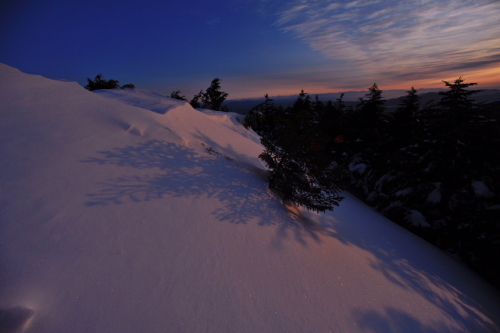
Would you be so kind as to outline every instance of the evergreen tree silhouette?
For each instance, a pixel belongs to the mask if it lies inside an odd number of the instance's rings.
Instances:
[[[468,97],[482,91],[480,90],[467,90],[467,88],[478,84],[476,83],[463,83],[464,81],[461,76],[452,83],[447,81],[443,81],[450,90],[438,93],[443,97],[439,103],[446,115],[446,117],[455,122],[461,122],[469,120],[474,117],[474,113],[478,104]]]
[[[201,105],[200,101],[203,95],[203,90],[200,90],[200,92],[198,94],[194,95],[190,102],[189,102],[192,107],[196,109],[201,107]]]
[[[420,108],[420,99],[416,91],[413,86],[402,99],[399,107],[394,114],[394,119],[395,123],[391,124],[392,129],[394,133],[394,140],[399,140],[399,145],[403,144],[401,140],[405,142],[410,142],[414,140],[413,138],[415,134],[416,128],[418,121],[418,115]]]
[[[95,77],[94,81],[87,77],[88,84],[84,88],[90,91],[102,89],[112,89],[119,88],[119,82],[115,80],[104,80],[103,74],[99,74]]]
[[[222,109],[222,104],[226,99],[228,95],[227,93],[220,91],[221,86],[220,85],[220,78],[216,78],[212,80],[211,85],[207,88],[206,92],[202,93],[202,98],[203,108],[209,109],[217,111],[228,111],[227,108]]]
[[[250,127],[257,133],[261,135],[266,132],[270,130],[272,116],[276,110],[273,100],[266,93],[264,102],[259,104],[251,109],[246,116],[244,120],[244,125],[246,128]]]
[[[187,101],[188,100],[184,97],[186,96],[181,95],[181,91],[180,90],[176,90],[171,93],[170,98],[181,100],[183,101]]]
[[[88,83],[84,88],[90,91],[92,91],[102,89],[113,89],[120,88],[119,83],[119,81],[111,79],[109,80],[104,80],[104,78],[102,74],[98,74],[92,81],[90,78],[87,78]],[[126,84],[121,87],[121,89],[129,88],[132,89],[136,87],[132,84]]]
[[[259,157],[270,167],[269,187],[277,192],[282,199],[304,206],[309,210],[321,212],[334,209],[343,198],[339,195],[340,189],[336,186],[335,181],[338,177],[338,169],[334,166],[333,157],[327,146],[329,136],[322,131],[318,121],[318,117],[308,95],[302,91],[293,105],[285,109],[281,107],[274,109],[272,114],[267,114],[267,119],[269,126],[262,134],[261,142],[266,149]]]

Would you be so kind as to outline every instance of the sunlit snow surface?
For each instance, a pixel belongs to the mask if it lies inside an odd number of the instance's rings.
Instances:
[[[457,261],[385,219],[349,195],[334,212],[319,215],[282,204],[267,188],[265,167],[257,157],[263,149],[257,136],[240,125],[241,115],[193,109],[186,103],[137,89],[90,92],[75,83],[62,82],[24,73],[0,64],[0,332],[8,332],[310,332],[445,332],[498,332],[500,308],[498,293]]]

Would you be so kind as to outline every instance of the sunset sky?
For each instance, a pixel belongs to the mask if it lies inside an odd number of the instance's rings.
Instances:
[[[376,82],[382,90],[443,87],[441,80],[451,81],[462,75],[466,82],[479,82],[478,88],[500,87],[500,0],[425,0],[403,1],[371,0],[355,1],[301,0],[297,1],[275,0],[197,0],[169,1],[151,0],[133,1],[3,0],[0,4],[0,62],[18,68],[24,72],[73,81],[85,85],[87,77],[93,78],[101,72],[106,79],[118,79],[121,84],[132,83],[138,87],[166,94],[178,89],[189,98],[201,89],[206,89],[214,77],[222,78],[222,90],[229,92],[229,99],[298,93],[302,89],[310,93],[364,90]]]

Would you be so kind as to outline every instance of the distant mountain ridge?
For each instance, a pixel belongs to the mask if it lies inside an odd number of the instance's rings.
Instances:
[[[348,105],[354,105],[358,103],[359,98],[364,98],[368,91],[347,91],[347,92],[316,94],[308,94],[312,97],[318,96],[320,100],[325,102],[330,100],[334,101],[340,98],[341,94],[344,94],[343,100]],[[246,114],[250,109],[264,101],[264,97],[260,98],[253,98],[233,100],[226,100],[226,104],[231,112]],[[390,109],[398,105],[400,98],[406,94],[408,90],[402,89],[396,90],[383,90],[383,97],[386,101],[386,107]],[[421,98],[421,106],[432,100],[437,101],[440,99],[439,92],[447,90],[445,88],[421,88],[416,90]],[[476,101],[480,103],[485,103],[500,100],[500,89],[485,89],[474,96]],[[285,106],[291,105],[297,99],[298,93],[296,95],[276,96],[271,96],[275,104]]]

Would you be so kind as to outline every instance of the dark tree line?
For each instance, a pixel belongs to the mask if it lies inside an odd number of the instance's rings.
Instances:
[[[354,107],[346,108],[341,98],[334,102],[322,102],[302,92],[293,106],[286,108],[274,105],[267,95],[264,102],[251,110],[245,120],[245,125],[250,126],[261,135],[265,150],[260,156],[270,168],[270,186],[284,198],[318,211],[331,209],[340,202],[339,187],[352,190],[389,218],[444,250],[460,258],[498,287],[500,283],[500,201],[498,195],[500,188],[500,124],[490,113],[485,112],[470,97],[479,91],[470,89],[476,83],[466,83],[460,78],[452,82],[443,81],[448,90],[442,93],[439,103],[421,107],[417,91],[413,88],[409,90],[396,111],[388,112],[385,108],[381,90],[375,84],[369,88],[366,96]]]

